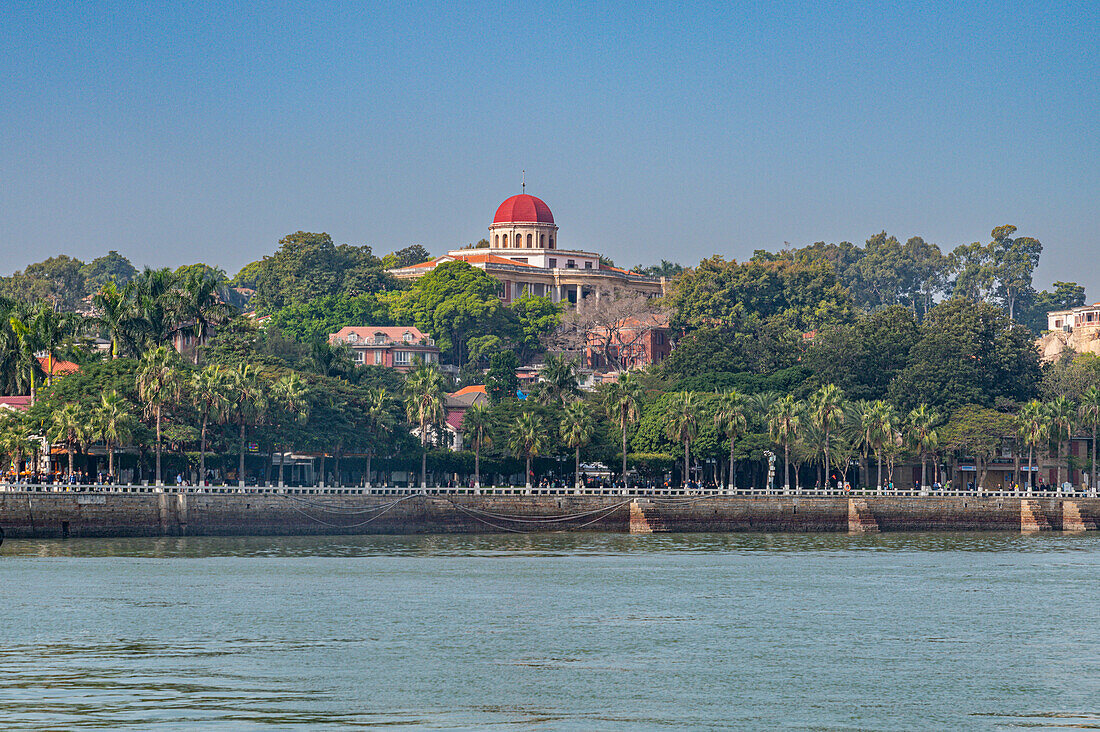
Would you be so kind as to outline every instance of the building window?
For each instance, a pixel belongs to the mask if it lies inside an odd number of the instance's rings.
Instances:
[[[347,337],[347,343],[356,343],[358,340],[358,336],[355,332],[350,332]]]
[[[386,339],[385,335],[382,333],[376,333],[374,337],[374,344],[379,345],[384,344]]]
[[[533,236],[531,233],[527,233],[527,248],[532,248],[533,240]]]
[[[548,267],[552,269],[557,268],[557,259],[555,258],[549,258],[548,261]]]
[[[405,366],[410,364],[412,355],[410,351],[394,351],[394,366]]]
[[[549,245],[551,249],[554,248],[554,239],[552,235],[550,238],[550,243]]]
[[[588,261],[586,261],[585,264],[585,269],[592,269],[592,262]]]
[[[411,343],[413,339],[413,337],[411,333],[406,331],[403,335],[403,342],[407,343]]]
[[[374,362],[376,365],[380,365],[384,363],[384,353],[380,350],[376,350],[374,353]]]
[[[545,248],[546,238],[545,234],[540,234],[540,248]]]
[[[569,259],[566,263],[566,268],[570,269],[575,268],[576,268],[576,264],[575,260]]]
[[[495,243],[493,247],[498,248],[500,244],[500,235],[498,234],[494,236],[494,241]]]
[[[363,351],[355,351],[355,362],[359,364],[365,363],[365,355]]]

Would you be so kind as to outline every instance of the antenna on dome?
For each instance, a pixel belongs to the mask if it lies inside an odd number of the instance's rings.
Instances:
[[[525,194],[525,170],[522,170],[521,173],[521,192]]]

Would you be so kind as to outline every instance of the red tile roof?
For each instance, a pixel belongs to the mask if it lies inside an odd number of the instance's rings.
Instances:
[[[54,376],[70,374],[79,371],[79,366],[72,362],[58,359],[54,359],[52,364]],[[50,359],[47,357],[36,357],[43,371],[50,374]]]
[[[20,411],[27,411],[31,404],[31,397],[29,396],[12,396],[0,397],[0,408],[7,408]]]
[[[485,385],[469,385],[453,393],[451,396],[462,396],[467,394],[476,393],[487,394]]]

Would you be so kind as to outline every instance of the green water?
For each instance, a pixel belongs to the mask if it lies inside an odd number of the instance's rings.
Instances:
[[[552,535],[440,537],[200,538],[5,542],[0,549],[0,729],[354,729],[386,726],[401,729],[637,730],[642,729],[1031,729],[1100,728],[1100,641],[1097,581],[1100,537],[899,534],[853,539],[843,535]]]

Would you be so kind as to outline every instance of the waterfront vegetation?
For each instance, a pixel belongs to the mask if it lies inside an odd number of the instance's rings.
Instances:
[[[581,316],[542,297],[526,296],[509,305],[499,300],[499,283],[464,262],[447,262],[413,283],[396,282],[385,269],[424,261],[430,255],[417,245],[377,258],[369,247],[337,245],[326,235],[300,232],[284,237],[277,251],[230,277],[213,265],[139,271],[115,251],[89,263],[57,256],[0,280],[0,391],[33,398],[27,412],[7,411],[0,420],[0,448],[16,474],[26,473],[47,438],[67,472],[103,473],[150,481],[210,473],[219,480],[275,483],[289,479],[283,454],[307,456],[323,481],[358,485],[391,481],[396,472],[408,483],[576,483],[592,464],[608,466],[611,480],[761,486],[774,470],[773,485],[890,484],[900,464],[919,464],[922,484],[945,480],[943,467],[971,460],[978,485],[1006,446],[1012,448],[1014,474],[1045,459],[1054,463],[1059,484],[1073,469],[1093,471],[1100,414],[1100,358],[1071,354],[1041,366],[1034,343],[1048,309],[1082,305],[1085,291],[1074,283],[1056,282],[1050,291],[1036,291],[1031,281],[1042,245],[999,226],[988,244],[966,244],[947,254],[924,240],[875,235],[862,246],[823,243],[774,253],[759,251],[744,263],[711,257],[688,269],[665,261],[647,271],[672,278],[666,298],[649,302],[614,292]],[[579,388],[577,331],[606,319],[660,311],[668,315],[675,346],[666,361],[585,390]],[[413,325],[433,335],[452,374],[422,364],[405,376],[386,367],[356,364],[348,348],[328,343],[326,335],[346,325]],[[469,384],[484,384],[490,401],[467,410],[460,429],[465,449],[448,450],[446,393]],[[534,362],[542,365],[539,384],[521,389],[515,368]],[[1072,438],[1092,439],[1089,455],[1068,449]],[[80,369],[59,376],[61,362],[74,362]]]

